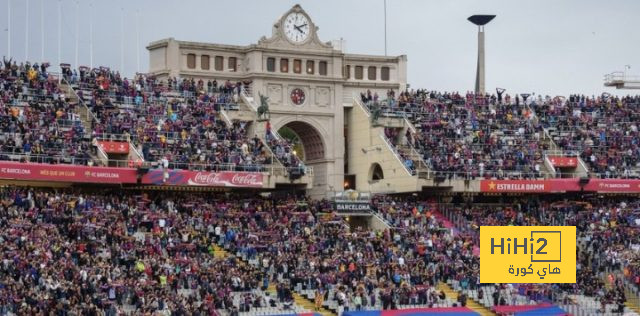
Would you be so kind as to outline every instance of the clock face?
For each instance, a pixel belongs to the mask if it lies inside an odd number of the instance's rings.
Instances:
[[[301,13],[297,13],[293,12],[286,17],[283,24],[284,29],[284,33],[288,39],[290,41],[297,44],[302,43],[309,37],[310,33],[310,24],[308,19],[305,15]]]
[[[291,101],[296,105],[302,105],[305,101],[306,96],[303,90],[299,88],[296,88],[292,90],[290,97],[291,97]]]

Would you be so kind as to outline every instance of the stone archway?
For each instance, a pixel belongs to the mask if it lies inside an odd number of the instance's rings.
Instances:
[[[317,161],[325,158],[325,144],[322,136],[316,128],[307,122],[299,121],[291,121],[281,126],[278,130],[285,128],[289,129],[293,133],[295,134],[302,145],[303,153],[300,155],[305,163],[310,162]]]

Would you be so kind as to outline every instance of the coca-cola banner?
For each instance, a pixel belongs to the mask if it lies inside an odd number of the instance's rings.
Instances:
[[[85,166],[57,164],[23,163],[17,162],[2,161],[0,164],[0,178],[5,179],[27,180],[38,181],[72,182],[95,183],[136,183],[137,176],[136,169],[128,168],[93,167]]]
[[[573,168],[577,167],[578,162],[578,158],[576,157],[553,156],[548,156],[549,160],[554,167],[561,168]]]
[[[244,187],[259,188],[263,187],[263,174],[258,172],[203,172],[184,170],[168,170],[166,177],[162,169],[153,169],[143,176],[142,184],[169,185],[204,186],[229,187]]]

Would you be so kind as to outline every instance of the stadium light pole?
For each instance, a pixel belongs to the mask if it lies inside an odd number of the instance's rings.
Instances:
[[[76,0],[75,5],[76,3],[76,12],[75,39],[75,56],[74,67],[78,67],[78,63],[79,45],[79,2],[80,1]]]
[[[140,33],[139,24],[140,26],[139,17],[139,12],[140,11],[136,10],[135,20],[136,26],[136,62],[137,72],[140,72]]]
[[[93,0],[89,3],[90,10],[89,8],[89,43],[90,63],[90,69],[93,69]]]
[[[120,71],[122,77],[124,73],[124,8],[121,8],[120,29],[120,44],[121,48],[120,65]]]
[[[61,37],[62,37],[61,33],[61,28],[62,4],[61,0],[59,0],[58,3],[58,65],[60,68],[60,74],[58,77],[59,84],[61,81],[62,75],[61,60]]]
[[[384,0],[384,42],[385,56],[387,56],[387,4],[386,0]]]
[[[7,57],[11,59],[11,0],[7,0]]]
[[[28,56],[29,46],[29,0],[26,0],[25,19],[25,62],[29,60]]]
[[[44,1],[46,0],[41,0],[40,11],[41,41],[41,63],[45,62],[44,61],[45,43],[45,38],[44,31],[45,33],[44,20]]]
[[[476,75],[475,90],[476,94],[485,94],[485,49],[484,26],[488,23],[495,18],[495,15],[473,15],[468,18],[468,21],[478,26],[478,45],[477,68]]]

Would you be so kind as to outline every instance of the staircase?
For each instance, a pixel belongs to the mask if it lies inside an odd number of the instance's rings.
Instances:
[[[70,103],[75,103],[76,114],[80,117],[85,131],[85,136],[91,139],[92,135],[93,122],[98,122],[98,119],[92,111],[86,105],[73,88],[73,86],[63,79],[60,84],[60,88],[65,91]],[[90,154],[95,162],[99,165],[108,166],[110,162],[116,167],[130,167],[128,161],[136,162],[136,165],[140,165],[144,162],[144,158],[135,145],[131,140],[127,140],[129,147],[129,153],[127,158],[123,160],[115,161],[114,160],[110,161],[109,155],[98,147],[97,155]]]
[[[638,293],[633,293],[629,288],[625,287],[625,293],[626,299],[625,306],[630,310],[640,315],[640,294]]]
[[[304,307],[304,309],[318,313],[324,316],[337,316],[337,314],[329,310],[324,307],[316,311],[315,302],[310,299],[304,297],[298,293],[294,291],[292,291],[293,298],[296,305]],[[215,243],[213,246],[213,254],[215,258],[226,258],[233,256],[227,251]],[[271,297],[276,297],[276,287],[274,283],[270,282],[265,292],[269,293]],[[251,266],[251,264],[247,261],[241,257],[237,257],[237,262],[242,265]]]
[[[83,137],[89,141],[92,141],[92,135],[93,121],[97,121],[95,116],[79,97],[71,85],[65,80],[63,78],[59,85],[59,88],[66,93],[65,94],[71,104],[75,104],[75,112],[80,118],[84,131]],[[95,165],[102,166],[107,166],[109,162],[107,154],[98,147],[96,155],[91,151],[87,152]]]
[[[482,316],[491,315],[496,315],[495,313],[488,309],[469,297],[467,299],[466,307],[470,308],[475,312]],[[451,286],[443,282],[440,282],[437,287],[437,289],[444,292],[446,297],[455,301],[457,300],[459,293],[451,288]]]
[[[422,155],[413,147],[408,145],[400,145],[396,147],[400,150],[409,158],[414,162],[415,170],[416,173],[420,179],[430,179],[433,175],[432,171],[424,160]]]
[[[264,145],[269,154],[272,158],[272,166],[282,168],[284,168],[283,164],[278,160],[266,141],[265,136],[265,126],[256,120],[256,116],[251,112],[251,106],[246,104],[245,102],[240,102],[238,111],[229,111],[221,109],[220,113],[222,118],[229,127],[233,125],[233,120],[246,122],[250,125],[247,129],[247,137],[251,137],[256,134]]]
[[[316,310],[315,302],[310,299],[303,296],[296,292],[291,292],[293,293],[293,297],[295,304],[296,304],[303,307],[307,310],[315,311],[315,312],[320,314],[324,316],[335,316],[338,315],[334,312],[330,310],[325,307],[323,307],[318,310]]]
[[[67,92],[65,93],[69,99],[70,103],[76,104],[76,112],[80,117],[86,134],[91,135],[93,126],[92,121],[97,121],[97,118],[95,116],[79,97],[75,91],[72,86],[65,81],[60,82],[60,89]]]

